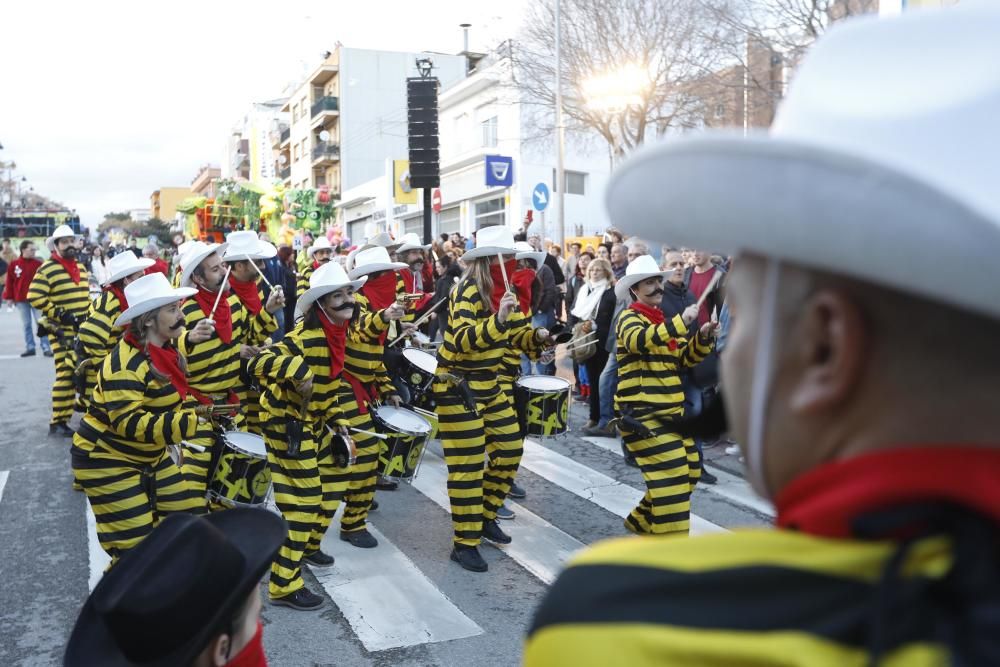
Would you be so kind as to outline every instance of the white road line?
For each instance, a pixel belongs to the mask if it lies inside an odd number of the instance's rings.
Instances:
[[[773,505],[756,494],[745,480],[735,475],[728,473],[713,464],[709,461],[714,475],[718,478],[719,482],[714,485],[700,485],[698,488],[754,510],[762,514],[773,518],[776,514]],[[623,456],[619,440],[615,438],[593,437],[584,437],[583,440],[619,456]]]
[[[363,551],[340,540],[336,519],[323,542],[323,550],[337,558],[333,568],[312,568],[312,572],[349,622],[356,635],[369,652],[465,638],[483,634],[484,630],[461,611],[420,571],[412,561],[369,522],[368,529],[379,542],[378,548]]]
[[[506,505],[516,513],[516,520],[502,522],[502,529],[512,537],[512,543],[499,548],[519,564],[546,584],[551,583],[564,568],[569,558],[586,545],[566,533],[520,505],[508,500]],[[427,452],[412,486],[450,513],[450,504],[447,492],[447,470],[444,460],[435,454]]]
[[[645,493],[622,483],[541,445],[527,438],[524,442],[524,454],[521,465],[532,472],[597,505],[623,518],[629,514]],[[727,532],[723,528],[692,513],[690,517],[690,531],[692,535],[714,532]]]
[[[7,480],[9,476],[9,471],[0,471],[0,501],[2,501],[3,493]]]
[[[89,581],[88,579],[89,590],[92,591],[102,577],[105,570],[110,562],[110,557],[101,547],[97,537],[96,522],[94,514],[90,505],[89,500],[85,500],[87,534],[88,538],[89,560]]]
[[[10,360],[17,359],[21,358],[20,355],[0,355],[0,360]]]

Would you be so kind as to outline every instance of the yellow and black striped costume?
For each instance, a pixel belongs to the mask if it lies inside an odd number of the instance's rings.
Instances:
[[[87,495],[96,519],[98,537],[103,548],[115,560],[142,540],[166,514],[173,512],[205,512],[205,499],[183,474],[167,453],[167,447],[193,437],[204,430],[193,410],[185,409],[180,395],[171,383],[154,372],[146,356],[130,343],[121,340],[102,364],[90,407],[74,437],[73,475]]]
[[[300,267],[296,282],[296,297],[300,298],[309,287],[310,278],[315,270],[314,263],[311,259],[308,263]]]
[[[435,382],[433,386],[438,418],[438,434],[443,446],[448,472],[448,493],[450,498],[455,543],[474,547],[480,543],[483,521],[493,521],[509,490],[518,468],[523,451],[521,434],[510,396],[502,391],[498,382],[498,375],[512,349],[530,349],[534,333],[528,317],[516,309],[505,323],[501,323],[489,304],[484,302],[474,281],[466,279],[449,295],[449,316],[443,342],[438,353],[438,371],[466,378],[475,400],[477,414],[471,411],[447,382]]]
[[[647,486],[647,491],[640,503],[624,521],[632,532],[649,534],[687,533],[689,529],[690,496],[700,475],[700,461],[694,441],[670,432],[670,423],[684,414],[684,395],[680,375],[682,367],[691,367],[702,361],[712,350],[712,345],[702,345],[697,334],[692,339],[680,316],[656,325],[633,308],[621,312],[616,329],[619,370],[615,405],[618,412],[629,411],[652,432],[645,435],[633,432],[624,424],[620,426],[625,447],[634,455]]]
[[[941,642],[947,640],[940,621],[955,618],[954,612],[936,612],[914,596],[914,602],[892,612],[880,659],[871,656],[873,611],[888,599],[879,588],[899,546],[891,542],[825,538],[784,530],[742,530],[668,542],[630,538],[608,540],[578,555],[556,581],[535,616],[526,647],[524,664],[528,667],[630,665],[758,667],[771,664],[792,667],[927,667],[950,664],[988,664],[951,662]],[[908,592],[927,591],[948,572],[953,553],[946,538],[930,538],[915,544],[899,567],[894,584]],[[967,642],[960,634],[953,641]]]
[[[301,323],[277,344],[268,348],[249,361],[248,372],[261,384],[262,429],[266,444],[275,500],[289,526],[288,536],[272,566],[269,589],[272,598],[286,597],[302,587],[301,562],[304,555],[319,550],[322,539],[349,484],[347,470],[334,467],[330,429],[344,422],[338,408],[341,379],[330,375],[330,354],[322,327],[307,329]],[[291,420],[302,421],[302,439],[298,456],[289,456],[287,423]],[[313,378],[313,391],[303,420],[301,397],[294,390],[294,384]]]
[[[256,315],[252,315],[249,309],[244,306],[245,311],[249,321],[247,332],[246,344],[257,347],[263,346],[270,341],[270,337],[277,329],[277,319],[262,306],[261,310]],[[261,417],[260,398],[259,392],[251,386],[241,386],[240,401],[246,420],[246,427],[251,433],[261,434],[260,421]],[[263,305],[266,301],[258,280],[258,297]],[[249,381],[240,385],[248,385]],[[245,364],[245,360],[240,363]]]
[[[86,317],[90,306],[88,272],[79,262],[80,282],[75,284],[62,264],[50,259],[44,262],[37,271],[29,287],[28,299],[32,307],[40,311],[48,320],[53,330],[50,340],[55,364],[55,379],[52,389],[52,405],[51,424],[67,423],[71,419],[74,408],[75,389],[73,383],[73,374],[76,362],[73,347],[77,332],[77,326],[61,321],[61,316],[66,313],[76,316],[80,322]]]
[[[105,289],[97,300],[92,302],[87,318],[80,326],[78,335],[79,347],[82,357],[77,364],[86,362],[86,393],[80,400],[85,406],[89,405],[89,399],[95,387],[98,373],[104,360],[117,344],[125,331],[121,328],[113,325],[122,312],[120,301],[112,291]]]

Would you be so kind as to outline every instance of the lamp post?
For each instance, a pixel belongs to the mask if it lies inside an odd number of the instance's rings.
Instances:
[[[562,250],[565,239],[565,173],[564,169],[565,147],[561,78],[561,0],[555,0],[555,29],[554,33],[555,63],[555,97],[557,142],[556,193],[557,209],[557,227],[556,242]]]

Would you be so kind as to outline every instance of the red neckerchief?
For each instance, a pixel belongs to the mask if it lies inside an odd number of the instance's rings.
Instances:
[[[237,296],[243,305],[250,311],[253,316],[257,316],[263,308],[257,283],[256,281],[249,281],[245,282],[237,280],[230,276],[229,281],[230,288]]]
[[[223,295],[219,302],[213,315],[211,311],[216,298],[217,293],[198,287],[193,299],[198,303],[206,317],[211,317],[215,324],[215,329],[222,341],[227,344],[231,343],[233,333],[232,314],[227,295]]]
[[[124,312],[128,307],[127,301],[123,290],[113,284],[110,284],[105,287],[105,290],[111,293],[118,299],[121,313]]]
[[[332,322],[320,308],[316,304],[318,318],[325,334],[326,340],[330,354],[330,374],[331,378],[336,377],[341,374],[344,366],[344,358],[345,354],[347,325],[338,325]]]
[[[852,523],[865,513],[911,503],[924,502],[952,503],[968,507],[1000,523],[1000,449],[965,445],[947,446],[928,445],[881,451],[823,465],[796,478],[781,491],[776,500],[778,526],[828,538],[847,538],[853,535]]]
[[[647,318],[655,325],[663,324],[665,321],[665,317],[663,311],[657,307],[648,305],[637,301],[630,306],[630,308]]]
[[[183,400],[191,391],[184,372],[180,367],[178,350],[173,347],[160,347],[148,342],[144,351],[153,367],[162,374],[166,375]],[[124,337],[127,342],[137,349],[142,350],[138,341],[129,330]]]
[[[314,260],[312,264],[312,266],[313,270],[318,269],[320,265],[320,264],[318,261]]]
[[[63,267],[68,273],[75,284],[79,284],[81,279],[80,267],[76,260],[69,260],[56,253],[51,253],[51,259],[63,266]]]
[[[493,284],[493,289],[491,295],[491,304],[493,312],[499,312],[499,304],[506,290],[503,277],[504,275],[499,264],[490,264],[490,271]],[[516,260],[513,258],[505,261],[504,266],[508,277],[512,276],[516,268]],[[530,301],[530,291],[529,293],[529,303]]]
[[[374,278],[370,276],[368,280],[360,289],[362,295],[368,300],[372,312],[378,312],[396,303],[396,273],[392,271],[384,271]],[[384,344],[388,334],[388,329],[379,336],[379,344]]]
[[[368,404],[375,401],[378,397],[378,390],[373,386],[367,386],[348,372],[344,371],[342,376],[351,386],[360,414],[368,414]]]
[[[267,667],[267,662],[262,640],[262,622],[258,620],[256,632],[252,639],[228,662],[225,665],[225,667]]]
[[[531,307],[533,286],[536,274],[534,269],[523,268],[515,271],[510,277],[510,281],[516,292],[522,313],[526,315],[530,315]]]

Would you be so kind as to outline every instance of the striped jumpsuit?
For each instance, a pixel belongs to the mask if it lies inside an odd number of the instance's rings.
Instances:
[[[262,289],[258,284],[258,296],[262,305],[260,312],[254,315],[244,306],[249,322],[249,327],[245,344],[252,346],[261,347],[270,341],[270,337],[277,329],[277,321],[273,314],[267,312],[263,305],[266,301]],[[259,391],[250,386],[248,382],[242,381],[237,392],[246,421],[247,430],[258,435],[262,434],[260,423],[261,416],[260,399]],[[249,380],[248,373],[243,380]],[[241,361],[241,367],[246,363]]]
[[[480,542],[483,522],[494,520],[509,491],[523,452],[521,434],[511,397],[500,388],[498,375],[511,348],[526,349],[534,333],[529,318],[516,308],[505,323],[501,323],[489,304],[483,302],[475,282],[467,278],[450,293],[448,323],[438,355],[438,373],[449,373],[466,378],[475,401],[476,412],[471,411],[447,382],[436,381],[433,385],[438,421],[438,436],[441,440],[448,470],[448,490],[451,506],[455,544],[477,546]]]
[[[311,276],[317,267],[315,267],[313,262],[308,262],[300,271],[297,277],[296,286],[296,298],[301,298],[307,289],[309,289],[309,284]]]
[[[52,403],[51,424],[67,423],[73,415],[75,391],[73,383],[73,373],[75,369],[75,355],[73,345],[77,333],[76,326],[60,322],[60,314],[67,313],[77,316],[81,321],[87,314],[90,306],[88,272],[79,264],[80,281],[76,284],[62,265],[51,259],[44,262],[37,271],[29,287],[28,299],[32,307],[40,311],[49,321],[54,331],[50,338],[55,367],[55,379],[52,389]]]
[[[384,345],[378,338],[391,327],[381,316],[381,311],[372,310],[366,297],[359,292],[354,294],[357,316],[352,320],[348,330],[344,366],[344,377],[339,390],[339,404],[341,413],[348,426],[371,432],[376,432],[371,413],[376,407],[371,404],[363,414],[348,375],[367,388],[374,388],[382,401],[397,392],[384,367]],[[382,442],[378,438],[354,432],[353,437],[357,448],[356,463],[349,470],[349,485],[345,498],[345,509],[341,523],[341,532],[348,533],[366,529],[367,515],[373,499]]]
[[[631,307],[621,313],[616,327],[617,355],[619,366],[615,406],[618,413],[627,408],[633,409],[640,420],[652,433],[644,436],[629,430],[623,423],[620,427],[625,446],[636,459],[648,489],[638,505],[624,521],[631,532],[645,534],[689,533],[690,496],[700,475],[700,459],[694,442],[669,431],[670,422],[684,415],[684,394],[680,373],[683,367],[694,367],[710,353],[714,344],[702,345],[697,332],[692,338],[680,315],[656,325]],[[642,417],[643,412],[658,412],[656,417]]]
[[[302,588],[301,561],[305,555],[317,551],[348,486],[349,476],[346,469],[335,468],[329,427],[347,423],[337,407],[341,378],[331,376],[330,353],[322,327],[307,329],[301,323],[280,341],[249,360],[248,371],[261,385],[262,428],[266,444],[275,500],[289,526],[288,535],[272,565],[269,592],[272,598],[285,597]],[[292,385],[312,378],[314,391],[310,397],[298,457],[291,457],[288,452],[287,422],[302,419],[302,400]]]
[[[124,333],[124,328],[114,326],[115,321],[123,311],[119,299],[112,291],[105,289],[97,300],[92,301],[87,319],[80,325],[78,335],[79,347],[83,358],[78,360],[78,364],[87,361],[86,369],[85,396],[81,397],[81,401],[86,407],[96,385],[97,376],[103,361],[114,348]]]
[[[166,514],[174,512],[205,512],[205,496],[191,485],[167,453],[167,446],[194,437],[201,427],[193,410],[185,408],[180,395],[171,383],[155,374],[147,357],[128,341],[120,340],[101,366],[90,407],[74,437],[74,448],[84,455],[73,455],[74,478],[83,488],[94,512],[100,544],[114,562],[148,535]]]

